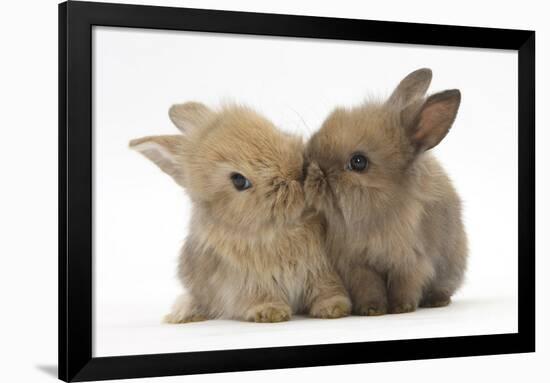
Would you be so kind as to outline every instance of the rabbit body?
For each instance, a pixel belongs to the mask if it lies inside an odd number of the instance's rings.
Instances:
[[[315,317],[333,318],[347,315],[351,309],[351,304],[341,280],[326,257],[322,236],[323,225],[318,214],[306,209],[303,185],[303,144],[299,138],[278,131],[269,121],[250,109],[234,105],[217,112],[199,103],[187,103],[171,107],[170,117],[183,134],[171,136],[154,136],[133,140],[130,145],[150,159],[185,188],[193,204],[190,230],[180,253],[178,275],[186,291],[176,301],[171,312],[165,319],[170,323],[180,323],[215,318],[230,318],[263,322],[277,322],[290,319],[292,313],[306,313]]]
[[[180,257],[179,276],[193,300],[193,311],[208,318],[238,318],[257,321],[276,321],[288,319],[292,313],[309,313],[316,317],[342,316],[350,310],[350,305],[339,277],[332,269],[324,255],[323,245],[320,240],[322,227],[316,217],[312,215],[281,230],[265,231],[246,238],[228,228],[222,228],[210,218],[197,211],[193,217],[194,226],[185,243]],[[181,316],[176,304],[174,316]],[[188,313],[184,312],[182,317],[174,321],[181,321]]]
[[[447,174],[428,150],[439,143],[447,133],[455,118],[460,101],[460,92],[454,90],[446,91],[424,98],[431,79],[431,71],[423,69],[412,73],[403,80],[386,102],[369,102],[354,108],[338,108],[327,118],[319,131],[313,135],[307,146],[306,157],[309,163],[305,185],[307,201],[325,216],[327,228],[326,243],[328,255],[343,279],[352,299],[354,313],[361,315],[379,315],[388,312],[396,313],[413,311],[419,306],[442,306],[449,303],[451,297],[462,283],[467,257],[467,242],[461,216],[461,202]]]

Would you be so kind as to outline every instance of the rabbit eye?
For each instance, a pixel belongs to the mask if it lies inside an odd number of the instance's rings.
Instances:
[[[349,162],[348,166],[348,170],[356,171],[357,172],[361,172],[365,170],[368,166],[368,161],[367,157],[362,154],[353,154]]]
[[[232,173],[230,177],[233,184],[238,191],[242,191],[250,188],[252,185],[250,181],[240,173]]]

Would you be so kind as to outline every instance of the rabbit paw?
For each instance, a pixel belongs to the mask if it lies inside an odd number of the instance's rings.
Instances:
[[[164,317],[163,322],[170,324],[176,324],[194,322],[203,321],[207,319],[207,317],[201,313],[193,299],[190,295],[184,293],[179,296],[176,300],[172,307],[171,312]]]
[[[334,296],[330,298],[315,302],[311,308],[310,313],[312,317],[327,319],[344,317],[349,315],[351,311],[351,302],[347,296],[341,295],[343,296]]]
[[[168,314],[164,316],[163,322],[169,324],[177,324],[195,322],[204,321],[208,319],[204,316],[199,314],[186,315],[188,316],[182,315],[178,315],[178,313],[173,313],[173,312]]]
[[[363,316],[378,316],[386,314],[388,310],[386,302],[384,301],[376,302],[378,301],[371,301],[373,302],[368,302],[360,304],[355,305],[354,310],[353,310],[355,314]]]
[[[417,306],[416,302],[397,302],[394,304],[392,304],[389,311],[394,314],[412,312],[416,310]]]
[[[432,308],[439,307],[443,307],[449,305],[451,301],[451,299],[448,295],[440,294],[431,294],[423,298],[420,304],[421,307],[428,307]]]
[[[250,310],[247,316],[247,320],[262,323],[268,323],[281,322],[290,320],[291,314],[291,310],[289,306],[282,304],[273,304],[268,303],[259,305]]]

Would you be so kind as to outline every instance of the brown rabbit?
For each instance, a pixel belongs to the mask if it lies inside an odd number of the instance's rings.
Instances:
[[[452,295],[461,284],[466,265],[467,243],[461,216],[461,202],[447,175],[433,156],[427,151],[437,145],[447,134],[456,117],[461,98],[459,90],[448,90],[425,97],[432,75],[430,69],[419,69],[403,79],[386,102],[368,102],[355,108],[337,108],[327,118],[319,131],[312,136],[306,148],[307,174],[305,185],[307,202],[324,214],[327,224],[327,253],[343,279],[352,299],[354,313],[361,315],[379,315],[388,312],[397,313],[414,311],[418,306],[435,307],[449,304]]]
[[[170,314],[164,319],[171,324],[215,318],[232,318],[263,322],[278,322],[290,319],[292,313],[307,313],[318,318],[334,318],[348,315],[351,310],[351,303],[340,278],[328,261],[322,241],[322,226],[319,216],[312,212],[305,212],[303,182],[303,144],[300,138],[282,133],[263,117],[248,108],[233,106],[215,111],[199,103],[190,102],[170,108],[170,118],[183,134],[178,135],[145,137],[131,141],[130,146],[145,155],[186,190],[193,204],[190,231],[180,254],[178,275],[187,291],[177,299]]]

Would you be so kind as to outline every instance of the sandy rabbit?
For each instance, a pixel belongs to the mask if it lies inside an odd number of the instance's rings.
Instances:
[[[455,119],[461,99],[459,89],[447,90],[425,97],[433,74],[430,69],[420,69],[405,77],[385,102],[368,102],[352,108],[337,108],[327,118],[318,132],[313,135],[306,147],[307,174],[305,185],[307,202],[324,214],[327,224],[327,253],[343,279],[352,299],[354,313],[361,315],[375,315],[413,311],[419,306],[443,306],[449,304],[452,295],[462,283],[467,257],[467,242],[461,216],[461,202],[448,176],[430,152],[447,134]]]
[[[215,318],[231,318],[261,322],[276,322],[289,320],[293,313],[304,313],[321,318],[335,318],[350,314],[351,303],[340,278],[326,257],[322,234],[323,227],[318,214],[305,211],[303,180],[303,144],[301,139],[277,130],[271,122],[249,108],[238,106],[229,106],[216,111],[200,103],[190,102],[172,106],[168,115],[183,134],[145,137],[131,141],[130,146],[145,155],[187,191],[193,205],[190,229],[180,254],[178,276],[187,291],[177,299],[170,314],[164,319],[171,324]]]

